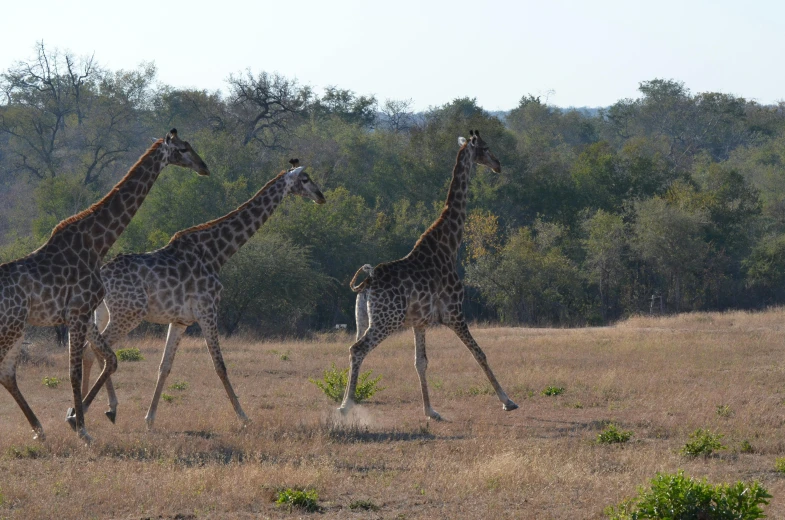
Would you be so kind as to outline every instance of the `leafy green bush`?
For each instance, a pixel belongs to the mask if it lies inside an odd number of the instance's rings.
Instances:
[[[342,370],[338,370],[334,362],[330,369],[325,370],[322,380],[317,380],[309,377],[309,381],[321,389],[327,397],[336,402],[341,402],[343,398],[348,381],[349,368]],[[384,387],[378,386],[382,376],[371,379],[372,371],[368,371],[359,375],[358,381],[355,393],[354,400],[357,404],[371,397],[380,391],[384,390]]]
[[[275,503],[279,506],[288,506],[290,513],[295,507],[308,512],[314,512],[319,509],[318,502],[318,493],[314,490],[300,490],[288,488],[278,492]]]
[[[748,441],[750,440],[744,439],[740,444],[740,452],[743,453],[755,453],[755,447]]]
[[[783,473],[785,473],[785,457],[778,457],[775,461],[775,468],[778,472]]]
[[[541,391],[542,395],[549,396],[554,396],[562,394],[565,390],[563,387],[551,386],[547,386],[546,388]]]
[[[694,457],[701,456],[708,457],[716,451],[728,448],[719,441],[724,435],[699,428],[689,436],[692,440],[686,444],[681,450],[681,454]]]
[[[42,380],[42,384],[47,387],[52,389],[57,388],[60,382],[59,378],[55,377],[44,377]]]
[[[139,349],[135,347],[120,349],[116,351],[116,355],[119,361],[140,361],[144,359],[144,358]]]
[[[175,398],[174,396],[166,393],[162,393],[161,396],[161,400],[162,398],[164,402],[170,403],[174,402]]]
[[[612,520],[664,519],[669,520],[753,520],[766,517],[761,507],[769,503],[770,494],[757,482],[749,484],[740,481],[732,485],[726,483],[711,485],[704,479],[700,481],[685,476],[681,469],[675,474],[658,474],[651,482],[651,487],[648,491],[641,487],[636,498],[626,500],[616,506],[611,506],[605,509],[605,515]]]
[[[632,431],[620,430],[614,423],[609,423],[598,435],[596,441],[599,444],[605,444],[624,443],[628,441],[633,435]]]

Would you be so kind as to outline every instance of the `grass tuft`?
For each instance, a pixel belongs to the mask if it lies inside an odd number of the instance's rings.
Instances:
[[[278,492],[275,502],[277,506],[284,507],[288,506],[290,512],[295,508],[308,512],[315,512],[319,510],[318,500],[319,498],[316,490],[303,490],[288,488]]]
[[[145,360],[140,350],[136,347],[131,347],[129,348],[119,349],[116,351],[116,355],[119,361],[127,361],[132,362]]]
[[[596,441],[599,444],[608,444],[625,443],[629,441],[633,434],[633,431],[621,430],[613,423],[609,423],[598,435]]]
[[[321,381],[309,377],[309,382],[314,384],[323,391],[326,396],[335,402],[342,402],[348,381],[349,368],[342,370],[338,370],[334,362],[330,368],[324,371]],[[368,371],[359,375],[358,381],[355,393],[354,402],[359,403],[370,398],[378,392],[385,389],[379,386],[382,376],[371,379],[372,371]]]
[[[711,455],[716,451],[727,449],[727,447],[720,442],[724,435],[715,433],[710,430],[700,428],[689,435],[691,441],[687,443],[679,452],[685,455],[692,457],[702,456],[707,457]]]

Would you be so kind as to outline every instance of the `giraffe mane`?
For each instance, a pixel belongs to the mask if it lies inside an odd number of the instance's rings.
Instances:
[[[425,238],[436,228],[444,222],[445,216],[450,206],[445,201],[445,205],[440,215],[437,220],[433,222],[429,228],[424,231],[415,244],[413,249],[416,249]],[[461,158],[462,155],[467,148],[468,142],[463,144],[459,150],[458,154],[456,158],[456,167]]]
[[[158,139],[136,163],[132,166],[121,180],[102,198],[86,209],[61,221],[52,231],[51,237],[74,222],[81,220],[94,213],[108,200],[117,193],[121,185],[125,183],[132,172],[145,160],[160,147],[165,139]]]
[[[210,221],[193,226],[177,232],[170,238],[169,245],[184,236],[196,232],[209,228],[235,215],[249,206],[257,197],[261,193],[267,189],[289,171],[284,170],[266,183],[255,195],[231,212],[223,216]]]

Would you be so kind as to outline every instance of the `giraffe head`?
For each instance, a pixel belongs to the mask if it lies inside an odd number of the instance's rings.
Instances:
[[[459,145],[467,147],[471,159],[473,163],[485,165],[496,173],[501,173],[501,164],[494,154],[490,150],[488,146],[480,136],[478,130],[470,130],[470,139],[467,141],[464,137],[459,137]]]
[[[167,135],[162,146],[164,151],[165,163],[191,169],[200,175],[206,176],[210,174],[208,167],[198,154],[196,153],[188,142],[182,140],[178,137],[177,130],[173,128]]]
[[[291,187],[290,192],[304,197],[309,198],[318,204],[323,204],[326,202],[325,198],[317,184],[311,180],[307,173],[305,173],[304,168],[299,166],[299,160],[295,158],[288,162],[293,166],[285,175]]]

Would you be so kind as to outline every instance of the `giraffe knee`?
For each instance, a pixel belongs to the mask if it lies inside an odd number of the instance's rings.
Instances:
[[[117,357],[115,353],[110,351],[107,355],[105,362],[105,370],[110,374],[114,373],[117,369],[118,364]]]

